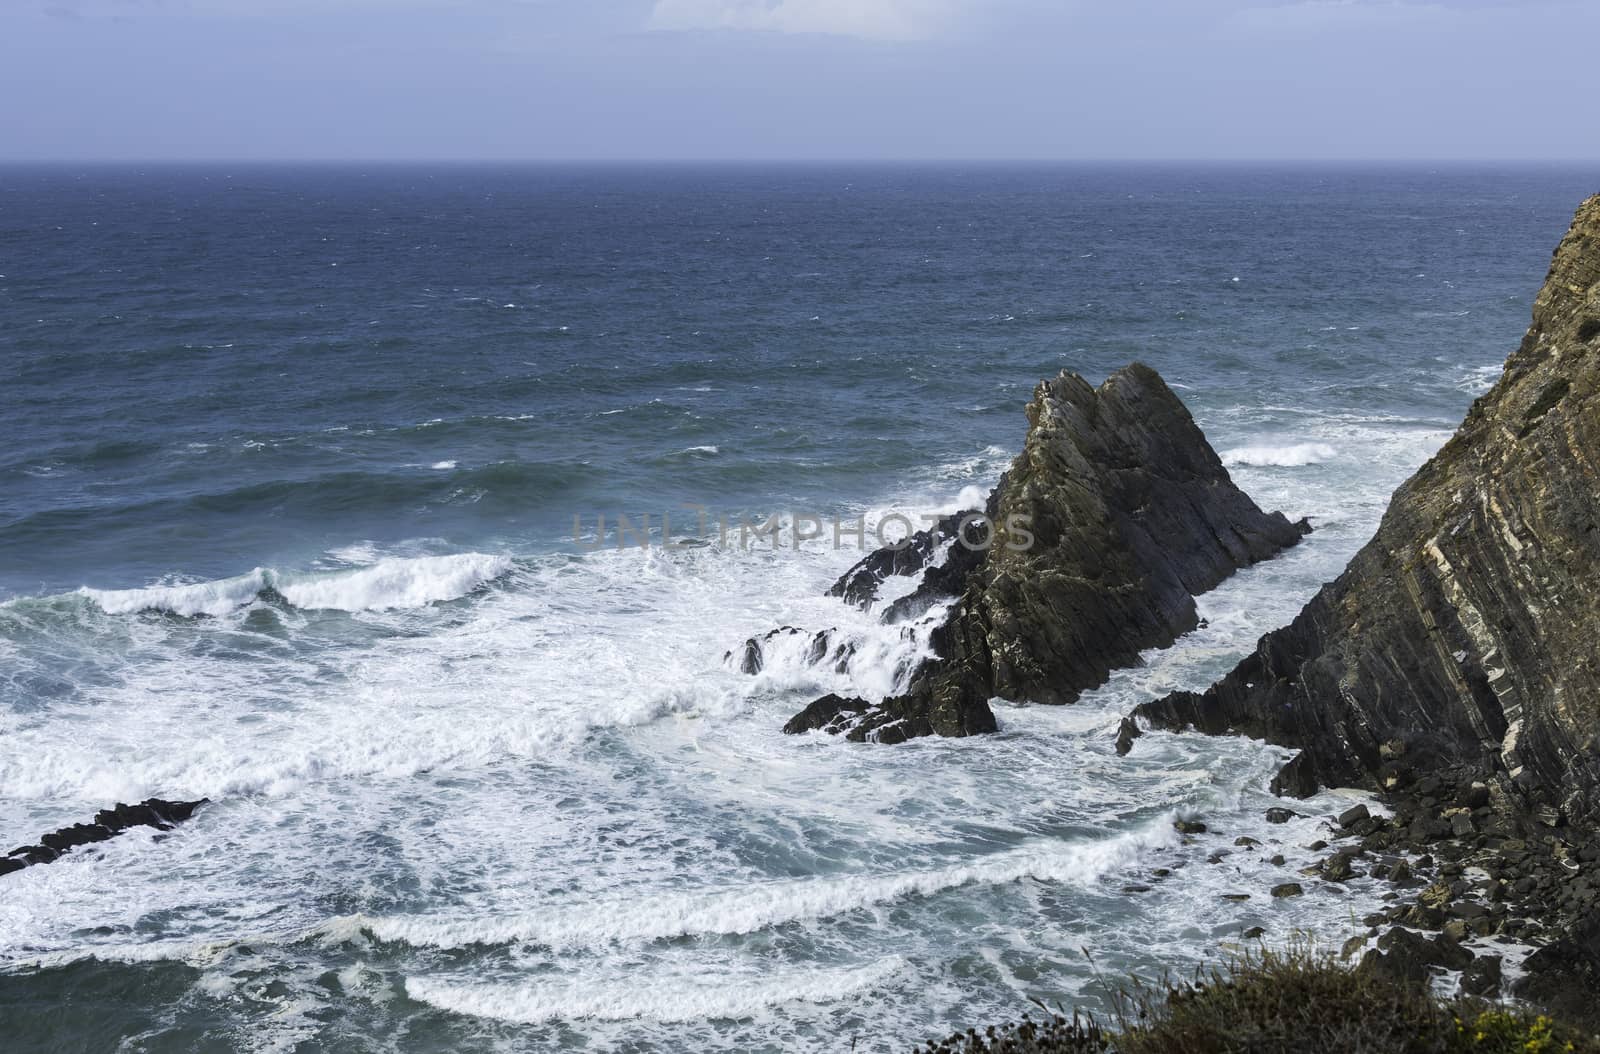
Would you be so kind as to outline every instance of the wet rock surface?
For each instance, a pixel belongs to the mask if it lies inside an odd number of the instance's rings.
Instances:
[[[927,569],[917,590],[885,611],[888,622],[907,617],[940,599],[957,598],[930,638],[935,657],[914,672],[906,691],[859,715],[848,737],[884,742],[931,734],[961,736],[996,730],[989,699],[1067,704],[1121,667],[1134,665],[1145,648],[1167,646],[1199,624],[1194,598],[1240,568],[1275,555],[1307,534],[1310,525],[1263,512],[1237,487],[1180,400],[1152,369],[1137,363],[1113,373],[1098,389],[1071,372],[1040,384],[1026,410],[1030,427],[1022,450],[983,510],[994,537],[984,550],[963,543],[962,528],[977,534],[968,514],[954,514],[918,535],[900,553],[879,550],[848,571],[830,592],[854,603],[870,603],[886,577]],[[948,555],[939,565],[929,563],[940,551]]]
[[[108,840],[133,827],[146,826],[162,831],[172,830],[178,823],[188,820],[207,799],[195,801],[174,801],[152,798],[133,805],[118,803],[114,808],[98,811],[92,823],[80,823],[43,835],[38,844],[19,847],[0,858],[0,875],[18,871],[30,865],[53,862],[66,852],[78,847]]]

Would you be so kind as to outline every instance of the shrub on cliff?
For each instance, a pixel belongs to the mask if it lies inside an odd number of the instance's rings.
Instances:
[[[923,1049],[940,1054],[1302,1054],[1600,1054],[1600,1038],[1534,1012],[1465,998],[1442,1000],[1424,988],[1389,981],[1303,949],[1252,954],[1198,974],[1194,981],[1125,990],[1119,995],[1115,1029],[1076,1012],[1070,1018],[1056,1015],[954,1036]]]

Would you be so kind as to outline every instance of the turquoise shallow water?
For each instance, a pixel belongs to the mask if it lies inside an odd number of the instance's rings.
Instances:
[[[1026,1008],[1026,998],[1094,998],[1084,947],[1109,971],[1189,964],[1250,924],[1340,937],[1363,893],[1321,888],[1294,905],[1263,902],[1274,869],[1245,853],[1203,863],[1242,832],[1280,839],[1292,857],[1317,825],[1257,830],[1277,752],[1248,743],[1153,736],[1128,760],[1110,753],[1116,716],[1158,690],[1202,686],[1332,576],[1371,532],[1389,491],[1438,446],[1520,336],[1550,249],[1597,173],[1557,169],[802,167],[0,168],[0,405],[9,441],[0,453],[0,834],[17,845],[120,799],[210,796],[216,804],[170,837],[137,834],[0,880],[0,1010],[21,1043],[58,1050],[778,1049],[860,1038],[863,1050]],[[1022,439],[1022,406],[1037,379],[1067,367],[1097,379],[1134,357],[1162,370],[1250,493],[1319,527],[1307,544],[1204,598],[1209,625],[1071,709],[1002,707],[999,737],[874,749],[777,734],[781,721],[819,691],[891,692],[895,668],[923,646],[819,596],[852,551],[583,550],[570,539],[572,517],[657,514],[693,503],[733,517],[799,511],[854,517],[949,508],[990,486]],[[862,647],[849,671],[820,674],[781,654],[756,678],[727,668],[724,651],[775,625],[845,626]],[[1174,810],[1204,811],[1217,844],[1178,845],[1169,829]],[[1135,896],[1155,866],[1184,876]]]

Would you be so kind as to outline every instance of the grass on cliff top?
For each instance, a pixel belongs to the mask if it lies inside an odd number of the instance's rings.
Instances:
[[[1192,982],[1162,984],[1156,990],[1140,984],[1120,992],[1114,1027],[1083,1015],[1052,1015],[927,1043],[924,1051],[945,1054],[1309,1054],[1600,1054],[1600,1038],[1531,1012],[1466,998],[1440,999],[1422,988],[1405,986],[1358,971],[1307,949],[1254,952],[1198,974]]]

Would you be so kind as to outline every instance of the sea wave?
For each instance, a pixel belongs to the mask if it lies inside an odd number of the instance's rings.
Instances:
[[[1301,467],[1331,461],[1338,456],[1338,451],[1327,443],[1309,442],[1282,445],[1264,444],[1243,446],[1225,450],[1220,454],[1224,464],[1230,467],[1240,466],[1263,467]]]
[[[531,913],[369,917],[348,915],[325,923],[324,935],[336,940],[362,930],[380,939],[420,946],[451,948],[525,941],[556,948],[652,941],[692,936],[747,934],[787,923],[830,917],[912,896],[927,896],[970,885],[995,885],[1028,879],[1086,885],[1123,866],[1148,849],[1174,844],[1173,814],[1164,814],[1141,828],[1098,841],[1029,845],[933,869],[876,875],[854,875],[771,882],[739,887],[630,898],[616,903],[548,903]]]
[[[160,611],[185,617],[222,616],[253,602],[271,590],[293,607],[309,610],[363,611],[422,607],[432,603],[457,599],[510,572],[514,562],[507,556],[476,553],[443,556],[383,559],[372,565],[352,570],[323,573],[293,573],[257,568],[244,575],[204,582],[161,585],[125,590],[104,590],[82,587],[77,591],[107,613],[116,615]]]

